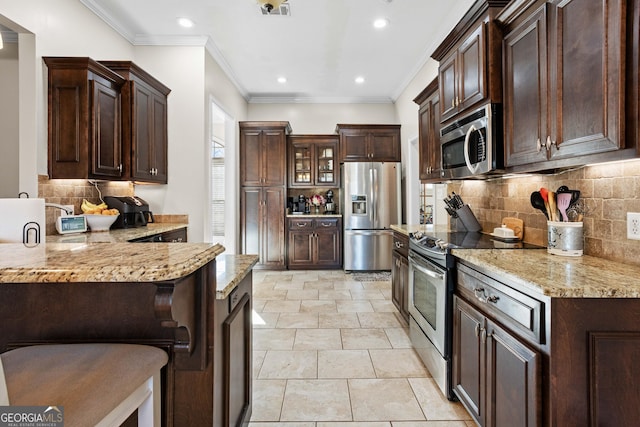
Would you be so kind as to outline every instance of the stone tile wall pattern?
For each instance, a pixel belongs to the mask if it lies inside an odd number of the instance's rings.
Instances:
[[[90,202],[98,204],[100,201],[99,193],[95,186],[90,184],[88,180],[80,179],[73,180],[69,179],[50,179],[45,175],[38,175],[38,198],[44,198],[47,203],[53,203],[65,205],[74,205],[74,212],[78,214],[82,213],[80,207],[84,198]],[[132,182],[117,182],[99,181],[98,186],[102,195],[121,196],[130,196],[134,195],[134,187]],[[61,213],[60,209],[46,208],[46,235],[56,234],[55,225],[55,220]]]
[[[525,225],[524,241],[545,246],[547,242],[546,218],[541,212],[533,208],[530,203],[530,193],[544,187],[555,192],[562,184],[581,191],[581,197],[585,202],[588,210],[584,218],[585,254],[626,263],[640,265],[640,241],[626,239],[626,212],[640,212],[640,160],[633,161],[613,163],[583,167],[552,175],[539,174],[527,176],[481,181],[465,181],[449,183],[447,187],[447,193],[456,192],[468,203],[486,232],[490,232],[500,225],[503,217],[516,217],[522,219]]]

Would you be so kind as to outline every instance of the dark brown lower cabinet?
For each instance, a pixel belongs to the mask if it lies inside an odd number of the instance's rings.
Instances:
[[[540,426],[539,412],[540,400],[540,353],[530,349],[515,336],[484,315],[468,303],[455,296],[454,301],[454,352],[453,381],[456,394],[477,422],[483,426]]]
[[[246,254],[255,254],[259,256],[259,261],[254,269],[266,269],[281,270],[286,268],[285,259],[286,255],[285,248],[285,191],[284,187],[241,187],[241,253]]]
[[[392,255],[392,300],[395,306],[404,319],[409,322],[408,302],[409,290],[408,286],[409,284],[408,246],[408,237],[394,230],[394,249]]]
[[[634,379],[640,376],[640,298],[552,297],[538,293],[516,281],[499,277],[493,269],[460,261],[457,265],[457,277],[453,316],[453,385],[455,393],[480,426],[586,426],[591,427],[636,425],[640,416],[640,388]]]
[[[234,427],[239,426],[247,426],[251,417],[252,373],[252,273],[249,273],[226,299],[216,299],[214,314],[214,350],[214,397],[214,426]]]
[[[324,218],[288,218],[288,269],[323,269],[342,268],[342,241],[341,218],[336,217]]]

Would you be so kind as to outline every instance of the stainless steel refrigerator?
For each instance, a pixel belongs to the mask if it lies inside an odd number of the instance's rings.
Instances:
[[[390,228],[391,224],[401,223],[401,162],[345,162],[342,167],[342,198],[344,233],[344,271],[367,271],[390,270],[392,265],[393,232]]]

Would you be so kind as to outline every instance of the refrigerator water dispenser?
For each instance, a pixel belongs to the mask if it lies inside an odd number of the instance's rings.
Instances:
[[[355,215],[367,215],[367,197],[364,195],[352,195],[351,200],[352,208],[351,213]]]

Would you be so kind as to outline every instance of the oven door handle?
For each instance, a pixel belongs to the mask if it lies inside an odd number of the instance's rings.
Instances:
[[[471,125],[466,133],[463,150],[464,152],[464,157],[466,165],[468,169],[471,173],[476,173],[480,165],[479,163],[472,165],[470,160],[469,153],[469,141],[472,133],[478,129],[473,125]]]
[[[414,257],[410,255],[410,261],[412,261],[413,267],[420,271],[421,272],[433,278],[440,280],[444,280],[445,276],[445,275],[436,271],[429,269],[422,263]]]

